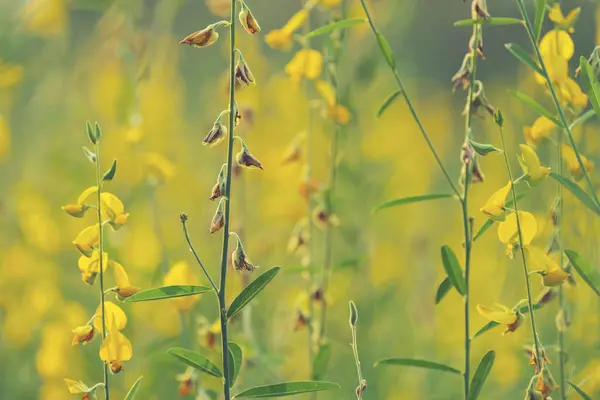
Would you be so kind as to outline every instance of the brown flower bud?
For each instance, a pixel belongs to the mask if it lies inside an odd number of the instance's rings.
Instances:
[[[225,221],[225,217],[223,211],[222,205],[224,198],[223,200],[222,198],[217,207],[217,209],[215,213],[211,222],[210,233],[211,234],[215,233],[219,231],[224,227]]]
[[[539,305],[543,305],[547,304],[556,298],[557,295],[555,290],[551,287],[546,287],[540,294],[537,299],[536,304]]]
[[[244,271],[253,272],[258,266],[253,265],[246,253],[240,239],[236,234],[237,241],[237,245],[232,254],[232,264],[235,270],[240,271]]]
[[[213,187],[211,196],[209,199],[213,201],[218,198],[224,195],[226,190],[226,175],[225,166],[227,165],[223,165],[217,178],[216,184]]]
[[[235,68],[235,77],[237,81],[242,87],[247,87],[256,84],[255,78],[250,69],[248,65],[245,61],[240,54],[240,57],[237,62]],[[239,115],[239,111],[235,114]],[[240,117],[241,120],[241,114]]]
[[[481,113],[481,109],[484,109],[493,117],[495,114],[496,109],[493,107],[486,97],[484,92],[483,85],[480,81],[475,81],[474,84],[473,93],[471,97],[471,103],[467,102],[464,110],[462,115],[467,115],[468,112],[471,112],[471,115],[482,118],[485,116]]]
[[[242,2],[242,6],[241,10],[239,14],[239,19],[241,24],[248,33],[253,35],[261,31],[260,27],[249,8],[248,8],[244,2]]]
[[[298,309],[297,312],[297,317],[294,329],[294,331],[298,331],[302,329],[308,325],[309,321],[308,317],[304,315],[302,311]]]
[[[215,27],[211,25],[206,28],[200,31],[194,32],[187,36],[178,43],[181,44],[188,44],[198,48],[207,47],[215,43],[218,39],[219,35],[214,28]]]
[[[242,149],[236,156],[236,160],[239,166],[250,168],[254,167],[263,170],[262,164],[260,162],[248,149],[244,143],[242,143]]]
[[[203,145],[209,145],[212,147],[218,144],[226,138],[227,134],[227,127],[220,122],[219,118],[214,124],[212,128],[206,136],[203,141]]]
[[[467,89],[470,85],[472,72],[471,59],[470,55],[466,54],[460,67],[456,74],[452,77],[451,81],[453,84],[453,92],[458,88],[462,86],[463,90]]]
[[[487,1],[485,0],[472,0],[472,19],[476,20],[477,19],[481,18],[482,19],[487,19],[491,16],[490,15],[487,10]]]
[[[469,41],[469,48],[470,52],[475,51],[476,55],[482,59],[485,59],[483,52],[483,40],[482,36],[480,31],[480,33],[473,33]]]

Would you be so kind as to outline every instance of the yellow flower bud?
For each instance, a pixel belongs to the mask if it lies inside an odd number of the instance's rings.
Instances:
[[[242,57],[240,56],[235,67],[235,77],[238,83],[243,87],[247,87],[251,85],[255,85],[256,83],[254,76],[251,71],[248,65]]]
[[[203,145],[209,145],[212,147],[218,144],[224,140],[227,136],[228,131],[226,126],[221,123],[218,119],[214,124],[212,128],[203,140]]]
[[[490,218],[499,221],[503,221],[505,218],[505,206],[506,198],[511,189],[512,185],[510,180],[507,185],[497,191],[490,197],[486,203],[480,210]]]
[[[260,27],[249,8],[242,1],[242,6],[241,10],[239,14],[239,19],[241,24],[248,33],[253,35],[261,31]]]
[[[62,208],[65,212],[71,216],[76,218],[80,218],[84,216],[86,212],[89,207],[85,205],[77,204],[72,204],[64,206]]]
[[[74,335],[72,342],[72,345],[80,344],[84,345],[88,343],[93,340],[94,334],[94,327],[90,325],[86,325],[84,326],[80,326],[72,330],[72,332]]]

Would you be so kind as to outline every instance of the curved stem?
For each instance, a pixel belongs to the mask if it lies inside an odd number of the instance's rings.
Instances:
[[[185,238],[190,250],[193,254],[198,264],[199,264],[210,283],[215,293],[218,294],[218,290],[216,285],[206,269],[203,263],[195,250],[191,241],[187,227],[187,222],[185,218],[181,220]]]
[[[229,127],[227,161],[227,170],[225,190],[225,196],[227,199],[225,206],[221,259],[221,267],[220,282],[218,294],[220,313],[222,348],[222,360],[224,380],[224,396],[225,400],[231,400],[229,376],[229,357],[227,327],[226,283],[228,251],[228,244],[230,225],[231,196],[232,174],[232,166],[234,146],[234,139],[235,119],[236,113],[235,106],[235,54],[236,10],[237,0],[231,0],[230,13],[230,55],[229,88]]]
[[[95,163],[96,171],[97,195],[97,217],[99,229],[99,277],[101,312],[102,338],[105,339],[107,334],[106,330],[105,311],[104,275],[103,272],[104,267],[103,262],[103,252],[104,248],[103,231],[103,225],[101,210],[101,200],[102,178],[100,167],[100,146],[98,142],[95,146],[96,159]],[[104,376],[104,385],[105,399],[110,400],[109,383],[108,363],[103,360]]]
[[[529,276],[525,252],[523,245],[523,240],[520,221],[515,185],[511,183],[511,190],[514,209],[516,220],[519,243],[519,247],[521,255],[527,294],[527,300],[528,308],[531,320],[531,326],[535,349],[537,371],[541,371],[543,360],[541,357],[540,346],[536,326],[532,300]],[[505,140],[502,127],[499,128],[504,159],[508,175],[511,182],[513,182],[513,177],[506,150]]]

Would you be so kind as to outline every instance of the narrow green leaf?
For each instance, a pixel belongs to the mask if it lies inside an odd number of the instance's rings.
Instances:
[[[95,135],[97,142],[98,140],[99,142],[103,135],[102,132],[100,125],[99,126],[98,122],[95,122]]]
[[[194,286],[184,285],[180,286],[176,285],[177,286],[165,286],[141,291],[125,299],[124,302],[128,303],[133,302],[138,302],[160,300],[172,298],[196,295],[211,291],[211,288],[202,286]]]
[[[251,388],[241,392],[234,396],[233,398],[259,398],[280,397],[291,396],[306,393],[337,389],[341,387],[338,384],[330,382],[320,381],[301,381],[297,382],[288,382],[262,386]]]
[[[400,90],[397,91],[389,95],[384,101],[377,113],[377,118],[380,118],[384,113],[395,101],[402,93]]]
[[[571,180],[552,171],[551,170],[550,176],[562,185],[568,190],[584,205],[589,209],[595,213],[600,216],[600,209],[595,203],[591,196],[586,193],[583,189]]]
[[[535,8],[534,27],[534,32],[536,44],[539,40],[541,35],[542,27],[546,11],[546,4],[547,0],[536,0]]]
[[[457,21],[452,24],[456,27],[470,26],[477,25],[509,25],[522,24],[525,22],[520,19],[508,17],[493,17],[485,19],[466,19]]]
[[[392,49],[387,40],[381,33],[377,32],[376,36],[379,46],[386,61],[391,68],[394,69],[396,68],[396,61],[393,55]]]
[[[579,394],[582,399],[587,400],[592,400],[591,396],[590,396],[584,392],[581,388],[572,382],[571,381],[567,381],[568,384]]]
[[[82,147],[84,154],[89,161],[93,164],[96,162],[96,154],[89,149],[85,146]]]
[[[380,365],[392,365],[412,367],[421,368],[446,372],[462,375],[461,371],[449,366],[439,363],[420,359],[402,358],[390,358],[377,361],[375,364],[376,367]]]
[[[484,234],[490,227],[492,227],[495,221],[491,219],[487,219],[482,225],[479,229],[478,231],[473,238],[473,241],[477,240],[480,236]],[[522,193],[518,193],[517,195],[517,199],[518,201],[524,197],[527,193],[528,192],[524,192]],[[506,203],[506,207],[512,207],[513,205],[513,201],[511,197]]]
[[[227,318],[231,318],[238,313],[260,293],[279,271],[281,267],[277,266],[265,272],[250,284],[234,299],[227,313]]]
[[[565,253],[571,264],[581,277],[592,290],[600,297],[600,270],[594,267],[586,260],[582,257],[575,251],[570,249],[566,249]]]
[[[124,400],[133,400],[137,394],[138,391],[141,384],[141,380],[143,379],[143,376],[140,376],[134,383],[131,387],[126,396]]]
[[[589,118],[593,117],[596,113],[594,109],[592,109],[587,111],[575,119],[569,126],[572,131],[576,126],[577,126],[586,122]]]
[[[479,396],[486,380],[493,366],[495,358],[495,353],[492,349],[484,355],[479,364],[476,370],[471,382],[471,386],[468,395],[467,400],[476,400]]]
[[[441,301],[451,289],[453,286],[448,277],[447,277],[439,284],[438,288],[436,292],[435,303],[437,306]]]
[[[499,323],[492,321],[490,321],[485,325],[477,331],[473,337],[473,339],[500,325]],[[518,311],[523,314],[527,314],[529,311],[528,305],[524,305],[520,307],[519,307]],[[543,307],[543,305],[541,304],[533,304],[533,310],[536,311]]]
[[[357,18],[353,19],[348,19],[335,22],[318,28],[312,31],[305,36],[306,40],[312,38],[332,32],[336,30],[348,28],[353,26],[359,24],[366,22],[366,20],[362,18]]]
[[[445,198],[450,198],[454,196],[451,194],[425,194],[427,195],[422,195],[402,198],[391,200],[383,203],[377,206],[373,211],[374,212],[384,209],[397,206],[414,203],[430,200],[440,199]]]
[[[508,90],[512,95],[523,102],[539,114],[544,116],[550,120],[556,125],[560,128],[562,128],[562,126],[558,119],[549,111],[532,98],[521,92],[512,90]]]
[[[501,152],[503,151],[490,144],[485,144],[476,142],[469,138],[469,142],[476,152],[478,154],[482,156],[486,156],[488,154],[492,152]]]
[[[114,178],[116,174],[117,168],[117,160],[115,159],[112,164],[109,170],[106,171],[103,176],[103,181],[112,181]]]
[[[584,74],[587,78],[589,86],[588,89],[588,96],[593,107],[597,115],[600,115],[600,83],[596,77],[596,74],[594,70],[591,66],[586,58],[582,56],[580,59],[580,66]]]
[[[197,352],[181,348],[171,348],[166,352],[174,356],[184,363],[200,371],[213,376],[221,378],[223,375],[219,368],[215,365],[209,360]]]
[[[539,66],[536,63],[521,47],[513,43],[509,43],[504,45],[510,53],[520,61],[541,75],[544,76],[543,72]]]
[[[313,361],[312,380],[320,380],[324,378],[327,371],[331,356],[332,351],[331,346],[329,343],[320,345],[317,353]]]
[[[233,342],[229,342],[228,348],[229,352],[229,380],[230,388],[233,387],[242,367],[243,355],[241,347],[237,344]]]
[[[90,121],[86,121],[86,131],[89,139],[92,144],[96,144],[97,140],[95,134],[95,133],[91,124]]]
[[[456,255],[449,246],[443,245],[441,251],[443,266],[450,281],[460,294],[464,296],[466,292],[466,283],[464,278],[462,269]]]

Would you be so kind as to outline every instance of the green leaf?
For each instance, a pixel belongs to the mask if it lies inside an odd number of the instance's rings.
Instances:
[[[468,395],[467,400],[476,400],[479,396],[486,380],[493,366],[495,358],[495,353],[492,349],[484,355],[479,364],[475,372],[471,382],[471,386]]]
[[[165,286],[141,291],[129,297],[124,300],[125,303],[160,300],[172,298],[196,295],[211,291],[211,288],[202,286],[177,285],[173,286]]]
[[[441,247],[441,251],[443,266],[450,281],[460,294],[464,296],[466,292],[466,283],[464,278],[462,269],[458,260],[455,254],[449,246],[445,245]]]
[[[199,353],[189,350],[181,348],[171,348],[166,352],[174,356],[184,363],[200,371],[213,376],[221,378],[223,375],[219,368],[206,358]]]
[[[476,142],[469,138],[469,142],[478,155],[485,156],[492,152],[501,152],[503,151],[490,144],[484,144]]]
[[[333,382],[317,381],[300,381],[298,382],[288,382],[262,386],[251,388],[241,392],[232,397],[235,398],[261,398],[278,397],[291,396],[306,393],[337,389],[341,386]]]
[[[595,203],[591,196],[586,193],[583,189],[571,180],[552,171],[551,170],[550,176],[562,185],[568,190],[584,205],[589,209],[595,213],[600,216],[600,209]]]
[[[384,57],[390,68],[395,69],[396,67],[396,61],[388,41],[383,35],[378,32],[377,31],[376,36],[379,46]]]
[[[582,399],[587,400],[592,400],[591,396],[590,396],[587,394],[580,388],[577,385],[570,381],[567,381],[568,384],[580,395]]]
[[[242,367],[243,355],[241,347],[237,344],[233,342],[228,342],[229,360],[229,375],[228,373],[230,388],[233,387]]]
[[[451,194],[425,194],[427,195],[422,195],[402,198],[391,200],[383,203],[377,206],[373,211],[374,212],[384,209],[397,206],[414,203],[430,200],[440,199],[445,198],[450,198],[454,196]]]
[[[504,45],[510,53],[520,61],[544,77],[544,74],[540,67],[536,63],[521,47],[513,43],[509,43]]]
[[[562,126],[558,119],[549,111],[532,98],[521,92],[512,90],[508,90],[512,95],[523,102],[539,114],[544,116],[550,120],[556,125],[560,128],[562,128]]]
[[[477,331],[473,337],[473,339],[500,325],[499,323],[492,321],[490,321],[485,325]],[[529,311],[528,305],[524,305],[518,308],[518,312],[524,314],[528,313]],[[536,311],[543,307],[543,305],[541,304],[533,304],[533,310]]]
[[[584,123],[585,122],[596,114],[595,110],[592,109],[587,111],[578,117],[570,124],[569,128],[572,130],[577,126]]]
[[[600,83],[596,77],[596,73],[587,60],[583,55],[580,59],[580,64],[582,71],[587,78],[589,83],[588,94],[591,103],[597,115],[600,115]]]
[[[366,20],[362,18],[356,18],[354,19],[348,19],[335,22],[318,28],[307,34],[305,37],[307,39],[313,38],[322,35],[335,31],[335,30],[348,28],[353,26],[359,24],[366,22]]]
[[[328,367],[332,351],[331,346],[329,343],[320,345],[317,353],[313,361],[312,380],[319,380],[324,378]]]
[[[524,24],[524,21],[520,19],[508,17],[493,17],[485,19],[466,19],[457,21],[452,24],[456,27],[470,26],[477,25],[507,25]]]
[[[387,109],[387,108],[391,106],[395,101],[402,93],[400,90],[397,91],[389,95],[384,101],[377,113],[377,118],[380,118]]]
[[[477,240],[480,236],[484,234],[490,227],[492,227],[495,221],[491,219],[487,219],[482,226],[479,229],[475,236],[474,235],[473,241]],[[524,197],[527,193],[528,192],[525,192],[517,194],[517,199],[518,201]],[[513,203],[514,203],[511,197],[506,203],[506,207],[512,207]]]
[[[375,364],[376,367],[380,365],[392,365],[412,367],[421,368],[446,372],[462,375],[461,371],[443,364],[425,360],[420,359],[402,358],[390,358],[377,361]]]
[[[546,4],[547,0],[536,0],[535,8],[534,27],[535,42],[538,43],[541,35],[542,27],[546,11]]]
[[[98,140],[99,142],[103,135],[102,132],[100,125],[99,126],[98,122],[95,122],[95,135],[97,142]]]
[[[436,292],[435,303],[437,306],[445,296],[451,289],[453,286],[448,277],[447,277],[439,284],[438,288]]]
[[[96,144],[97,143],[97,139],[96,138],[95,133],[91,124],[90,121],[86,121],[86,131],[89,139],[92,144]]]
[[[96,160],[96,154],[89,149],[85,146],[82,147],[85,157],[93,164],[95,164]]]
[[[126,396],[124,400],[133,400],[137,394],[138,391],[141,384],[141,380],[143,379],[143,376],[140,376],[134,383],[131,387]]]
[[[114,178],[116,174],[117,168],[117,160],[115,159],[112,164],[109,170],[106,171],[103,176],[103,181],[112,181]]]
[[[565,253],[571,264],[581,277],[592,290],[600,297],[600,271],[592,266],[589,262],[582,257],[575,251],[570,249],[566,249]]]
[[[258,295],[275,276],[282,267],[277,266],[265,272],[250,284],[234,299],[227,313],[227,318],[231,318],[241,311],[244,307]]]

